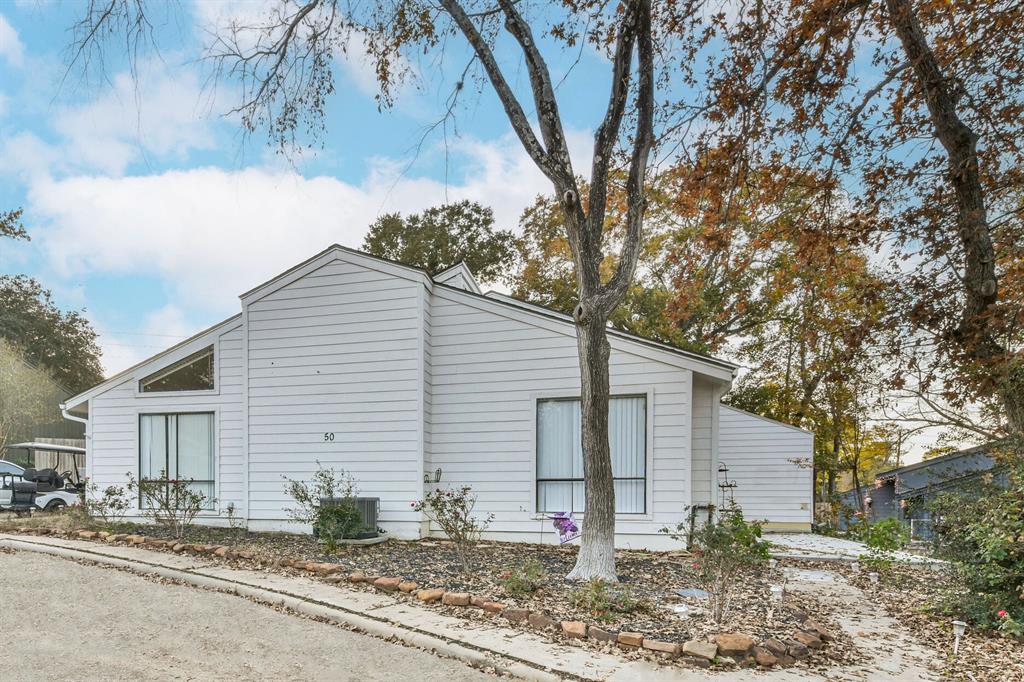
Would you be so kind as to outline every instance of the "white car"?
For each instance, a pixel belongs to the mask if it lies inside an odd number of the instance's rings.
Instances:
[[[56,511],[64,507],[76,505],[81,503],[81,498],[79,493],[73,489],[62,488],[37,492],[35,499],[35,507],[47,511]],[[26,468],[5,460],[0,460],[0,509],[10,505],[12,496],[12,485],[13,481],[23,478]]]

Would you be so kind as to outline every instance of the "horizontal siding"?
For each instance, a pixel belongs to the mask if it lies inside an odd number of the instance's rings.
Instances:
[[[284,491],[284,477],[309,480],[320,463],[352,473],[361,495],[381,498],[380,519],[384,524],[419,521],[409,504],[419,496],[422,487],[420,398],[423,379],[419,357],[423,285],[337,259],[247,305],[249,360],[249,494],[252,519],[283,521],[292,502]],[[334,441],[324,441],[324,433],[334,433]]]
[[[813,458],[813,435],[724,405],[720,413],[719,461],[727,465],[730,479],[736,480],[735,498],[747,518],[782,523],[810,523],[812,519],[812,470],[809,466]],[[796,461],[803,461],[808,466],[799,466]]]
[[[433,292],[430,318],[431,392],[431,467],[443,469],[442,487],[469,485],[478,496],[477,512],[498,514],[490,528],[493,533],[527,533],[532,541],[543,529],[551,539],[550,524],[534,517],[535,401],[537,394],[579,396],[580,382],[576,338],[462,303],[464,294],[440,288]],[[648,404],[649,419],[653,420],[652,461],[647,475],[654,489],[647,501],[649,518],[621,516],[617,526],[622,533],[652,534],[665,525],[682,519],[690,498],[690,372],[626,353],[613,342],[610,364],[612,391],[653,391],[652,404]]]
[[[232,502],[241,513],[244,509],[244,434],[242,412],[243,368],[241,327],[219,335],[216,352],[218,394],[195,396],[156,395],[136,396],[135,380],[131,378],[91,399],[89,404],[90,434],[89,468],[91,480],[102,489],[109,485],[124,485],[128,474],[139,477],[138,428],[139,412],[215,411],[217,415],[217,493],[220,510]]]
[[[712,383],[695,376],[693,384],[693,412],[692,445],[694,473],[691,490],[695,504],[705,504],[717,502],[712,496],[712,484],[713,412],[714,389]]]

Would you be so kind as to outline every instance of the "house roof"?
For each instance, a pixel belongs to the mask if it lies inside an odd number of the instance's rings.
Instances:
[[[611,336],[630,340],[684,357],[708,363],[732,371],[738,370],[740,365],[708,355],[683,349],[638,335],[612,328],[609,328],[607,333]],[[571,316],[555,309],[526,302],[496,291],[489,291],[480,298],[532,311],[557,320],[574,324]]]
[[[745,410],[723,403],[722,408],[753,417],[772,424],[787,428],[794,431],[808,435],[815,436],[814,432],[803,428]]]
[[[989,443],[949,453],[939,456],[901,467],[881,472],[876,477],[876,479],[885,480],[906,473],[950,463],[952,461],[967,456],[978,454],[985,454],[994,447],[998,445],[1001,441],[994,441]]]
[[[511,306],[558,321],[573,324],[571,316],[553,309],[526,302],[492,291],[482,294],[477,286],[474,291],[444,283],[460,274],[471,283],[476,284],[475,279],[463,261],[431,278],[426,269],[405,264],[337,244],[333,245],[243,293],[239,297],[244,301],[260,293],[264,295],[278,286],[282,286],[304,269],[333,252],[340,252],[362,259],[374,261],[387,266],[388,271],[403,271],[409,278],[421,281],[428,286],[433,283],[500,306]],[[200,338],[240,321],[240,313],[195,334],[183,341],[128,368],[65,401],[61,406],[66,409],[79,405],[107,387],[129,376],[141,367],[161,358]],[[736,364],[707,355],[685,350],[637,335],[609,328],[609,336],[623,339],[733,372],[740,367]]]

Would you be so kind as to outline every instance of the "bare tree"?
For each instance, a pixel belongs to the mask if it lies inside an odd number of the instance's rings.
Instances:
[[[389,107],[397,85],[416,74],[410,64],[413,56],[432,52],[443,62],[455,48],[450,41],[460,37],[470,48],[469,64],[454,85],[447,110],[437,125],[448,123],[469,77],[488,85],[497,96],[514,131],[531,159],[550,181],[561,208],[576,270],[578,301],[573,312],[577,332],[581,388],[586,509],[580,554],[570,578],[616,580],[614,553],[615,506],[608,429],[610,347],[606,333],[609,317],[625,296],[636,271],[646,206],[645,187],[655,142],[656,84],[688,72],[709,36],[697,31],[700,1],[659,4],[660,17],[654,22],[651,0],[564,0],[560,3],[529,3],[524,0],[467,1],[391,0],[354,5],[340,0],[282,0],[272,3],[260,21],[233,22],[214,33],[207,55],[216,79],[240,84],[242,98],[234,109],[248,132],[265,129],[281,150],[307,135],[316,139],[325,127],[326,101],[335,90],[333,61],[353,49],[372,59],[380,87],[378,103]],[[580,181],[571,160],[553,78],[541,45],[592,45],[604,50],[610,59],[611,83],[607,107],[595,130],[587,200],[581,199]],[[119,32],[129,47],[142,44],[150,31],[144,0],[94,0],[78,26],[71,54],[95,57],[98,38]],[[626,205],[614,272],[601,274],[610,186],[621,176]],[[521,98],[506,76],[519,63],[525,64],[530,96]],[[517,58],[502,64],[497,41],[506,40],[518,48]],[[687,108],[678,103],[659,107],[668,118]],[[657,41],[659,26],[672,27],[662,32],[666,42]],[[692,41],[680,36],[692,30]],[[682,46],[667,48],[670,39]]]

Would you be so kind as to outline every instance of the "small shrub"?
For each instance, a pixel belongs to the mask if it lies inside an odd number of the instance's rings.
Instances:
[[[362,517],[354,503],[347,502],[321,507],[318,518],[314,527],[317,535],[333,550],[336,541],[345,538],[352,538],[357,536],[366,529]]]
[[[367,528],[363,527],[361,516],[353,501],[358,492],[354,478],[345,471],[325,467],[317,460],[318,468],[310,482],[286,479],[286,493],[294,499],[297,506],[285,510],[289,517],[296,521],[312,525],[314,533],[321,541],[329,554],[335,552],[338,539],[354,537]],[[324,499],[342,500],[329,505],[321,504]]]
[[[91,517],[97,518],[103,525],[108,526],[120,523],[123,519],[131,505],[130,498],[124,486],[108,485],[101,493],[95,483],[87,480],[84,491],[82,509]]]
[[[1013,619],[1006,610],[1001,610],[997,615],[999,619],[999,623],[998,630],[1011,637],[1020,638],[1024,638],[1024,624]]]
[[[324,466],[317,460],[317,470],[313,475],[312,482],[298,481],[283,477],[286,482],[286,492],[295,502],[297,506],[285,509],[289,517],[297,522],[316,526],[320,517],[321,499],[328,498],[352,499],[358,494],[355,479],[343,470],[337,470]]]
[[[739,574],[744,570],[766,563],[769,558],[769,543],[762,541],[761,522],[746,522],[739,506],[734,504],[722,511],[711,521],[696,529],[690,535],[688,523],[680,523],[675,530],[661,529],[677,540],[691,542],[695,559],[694,564],[701,587],[710,594],[710,604],[714,621],[719,624],[723,623],[728,613],[734,589],[740,581]]]
[[[157,524],[166,526],[175,538],[182,538],[191,526],[196,516],[209,504],[215,503],[215,499],[209,498],[203,493],[191,487],[192,479],[165,479],[165,472],[161,472],[161,477],[156,479],[142,478],[137,481],[130,473],[127,488],[133,495],[138,494],[142,515]]]
[[[454,545],[464,573],[471,573],[470,556],[476,541],[493,519],[493,514],[488,515],[484,520],[477,520],[472,513],[477,499],[468,485],[453,491],[437,489],[427,495],[423,500],[412,503],[413,509],[426,515],[429,520],[438,525]]]
[[[229,529],[238,531],[244,527],[244,520],[238,517],[238,511],[234,502],[231,502],[226,505],[225,510],[227,517]]]
[[[852,527],[850,533],[851,537],[865,543],[870,549],[869,556],[865,559],[865,563],[873,567],[885,569],[890,567],[894,559],[894,553],[906,547],[910,537],[909,528],[897,519],[889,518],[872,524],[866,519]]]
[[[612,621],[618,616],[638,612],[645,612],[650,610],[650,604],[647,600],[634,598],[628,588],[614,588],[605,581],[597,579],[580,585],[572,590],[569,595],[569,600],[573,607],[586,611],[599,621]]]
[[[548,579],[547,570],[541,562],[535,558],[531,557],[518,567],[514,568],[503,576],[501,580],[502,587],[506,594],[513,597],[524,596],[535,592],[542,588]]]

